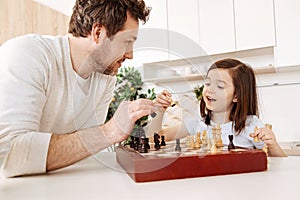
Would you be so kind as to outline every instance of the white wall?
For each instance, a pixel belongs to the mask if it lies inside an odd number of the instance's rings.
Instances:
[[[74,7],[75,1],[76,0],[33,0],[35,1],[49,7],[50,8],[55,10],[68,16],[71,16],[73,5]]]
[[[257,77],[258,81],[258,84],[268,85],[269,83],[273,83],[277,82],[280,84],[276,86],[262,87],[258,88],[260,108],[261,112],[261,117],[265,123],[269,123],[273,125],[273,130],[277,137],[277,140],[282,142],[291,141],[300,141],[300,133],[299,128],[298,121],[300,110],[300,74],[299,70],[294,72],[291,72],[275,74],[271,74],[261,75]]]

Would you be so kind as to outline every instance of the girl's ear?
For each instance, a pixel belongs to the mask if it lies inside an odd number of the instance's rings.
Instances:
[[[236,103],[238,102],[237,96],[235,95],[233,99],[233,102]]]

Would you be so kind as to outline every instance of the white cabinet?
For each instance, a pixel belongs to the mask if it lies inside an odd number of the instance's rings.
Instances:
[[[236,31],[236,50],[241,50],[259,48],[263,47],[274,46],[275,44],[274,16],[273,0],[234,0],[235,25]],[[281,0],[281,2],[285,2],[285,0]]]
[[[139,26],[138,38],[134,45],[134,56],[132,60],[126,60],[124,64],[125,66],[129,66],[140,67],[145,63],[161,61],[165,61],[168,60],[169,56],[168,50],[169,46],[168,42],[167,9],[167,0],[144,0],[147,7],[151,7],[151,9],[148,21],[144,24],[141,23]]]
[[[275,8],[276,33],[277,45],[275,49],[276,50],[277,66],[280,67],[291,66],[296,65],[300,65],[300,11],[300,0],[274,0]]]
[[[203,48],[209,55],[235,51],[234,13],[233,8],[233,0],[199,0],[199,8],[200,38],[200,44]]]
[[[273,4],[273,0],[199,0],[200,43],[209,55],[259,48],[273,46],[275,45],[274,13]]]
[[[168,6],[167,5],[168,12],[168,18],[169,40],[170,60],[178,59],[182,59],[192,57],[201,56],[202,52],[199,45],[199,27],[198,4],[198,0],[167,0]]]

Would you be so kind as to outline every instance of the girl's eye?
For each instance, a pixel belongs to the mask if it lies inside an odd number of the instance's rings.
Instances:
[[[211,83],[207,82],[203,84],[206,86],[210,86],[210,84]]]
[[[218,85],[216,86],[220,89],[224,89],[225,88],[224,85]]]

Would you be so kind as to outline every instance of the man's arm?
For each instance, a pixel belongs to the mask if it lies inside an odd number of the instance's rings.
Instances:
[[[152,101],[144,99],[139,99],[139,100],[128,102],[122,102],[119,106],[112,119],[103,125],[85,129],[72,133],[60,135],[58,134],[53,134],[50,141],[48,152],[46,168],[49,171],[65,167],[77,162],[93,154],[94,154],[107,147],[124,140],[128,137],[133,129],[136,120],[153,112],[157,111]]]

